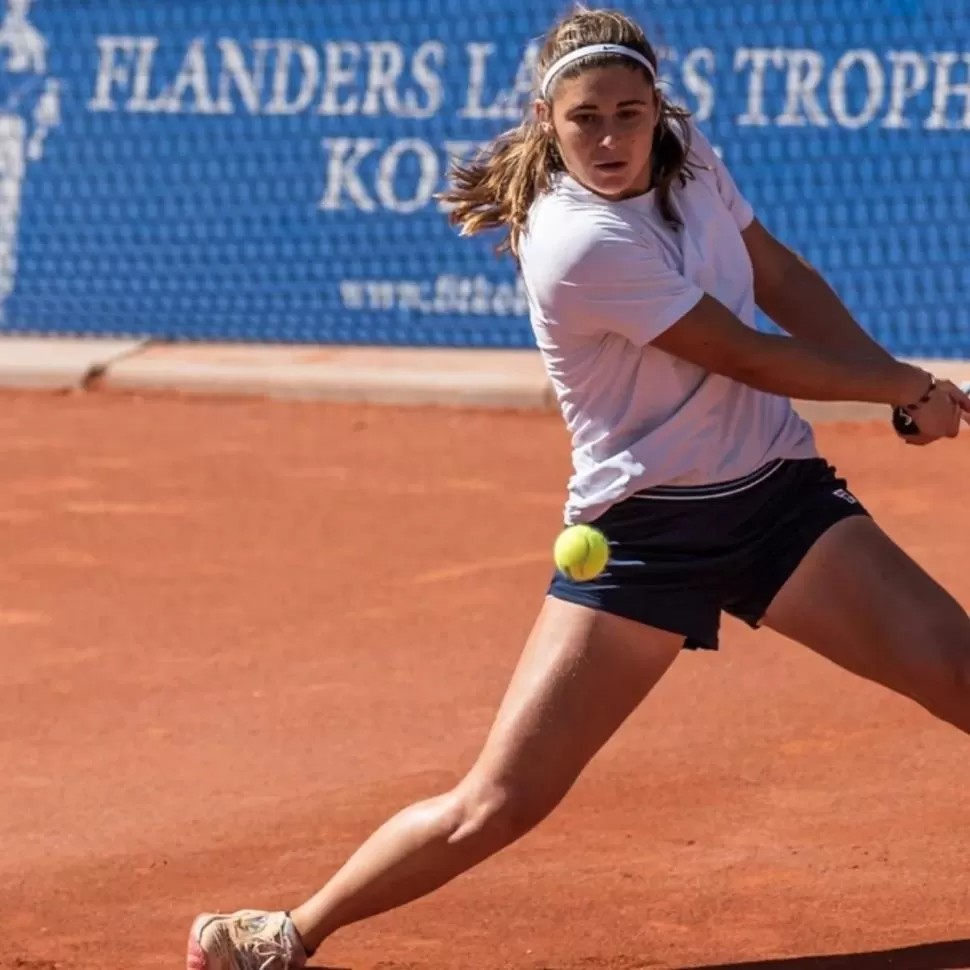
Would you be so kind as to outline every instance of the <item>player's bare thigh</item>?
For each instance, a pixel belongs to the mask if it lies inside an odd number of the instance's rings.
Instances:
[[[840,521],[820,538],[768,608],[762,624],[805,645],[852,672],[913,698],[939,716],[970,730],[970,619],[962,605],[867,517],[856,517]]]
[[[681,651],[684,637],[550,596],[544,602],[478,759],[460,787],[485,812],[492,797],[502,802],[511,825],[527,829],[540,820],[563,798],[587,764],[650,692]]]

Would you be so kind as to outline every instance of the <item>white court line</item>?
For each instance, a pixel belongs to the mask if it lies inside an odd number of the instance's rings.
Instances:
[[[552,567],[552,556],[551,552],[534,552],[512,556],[477,560],[417,574],[401,581],[397,585],[404,586],[421,585],[465,578],[472,576],[546,562]]]

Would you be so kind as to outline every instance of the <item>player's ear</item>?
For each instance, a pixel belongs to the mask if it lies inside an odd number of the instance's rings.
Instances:
[[[539,98],[535,101],[533,107],[534,118],[537,125],[547,137],[552,138],[555,136],[555,130],[553,125],[551,105],[547,100]]]

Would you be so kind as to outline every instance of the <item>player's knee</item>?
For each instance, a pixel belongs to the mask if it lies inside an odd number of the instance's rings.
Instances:
[[[961,608],[952,612],[928,618],[919,637],[922,645],[923,661],[922,665],[925,697],[934,707],[942,705],[947,708],[970,710],[970,621]]]
[[[943,656],[940,661],[940,680],[944,691],[953,705],[970,709],[970,643],[964,638],[958,638],[951,635],[942,651]]]
[[[512,782],[493,782],[477,779],[467,779],[455,790],[455,825],[451,841],[474,839],[485,843],[495,851],[521,838],[545,819],[560,801],[560,796],[529,785]]]

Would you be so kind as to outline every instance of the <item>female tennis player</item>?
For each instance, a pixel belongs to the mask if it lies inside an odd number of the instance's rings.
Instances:
[[[815,447],[811,430],[793,409],[789,398],[875,402],[906,409],[919,425],[918,444],[956,436],[970,401],[956,386],[894,359],[865,334],[821,277],[759,224],[728,171],[683,110],[671,104],[657,87],[657,59],[642,30],[629,18],[609,11],[579,11],[553,27],[541,53],[534,118],[499,139],[484,156],[453,174],[451,219],[467,234],[497,228],[520,265],[530,299],[532,325],[573,441],[574,472],[569,485],[566,522],[595,522],[610,539],[611,564],[597,580],[579,584],[556,574],[482,751],[456,788],[406,808],[379,828],[317,893],[291,911],[202,915],[192,924],[188,957],[189,970],[269,970],[298,967],[335,931],[430,893],[517,840],[553,812],[591,759],[648,694],[684,647],[715,649],[721,612],[779,632],[853,672],[909,697],[940,718],[970,731],[970,621],[961,606],[885,535]],[[766,334],[754,328],[757,305],[789,335]]]

